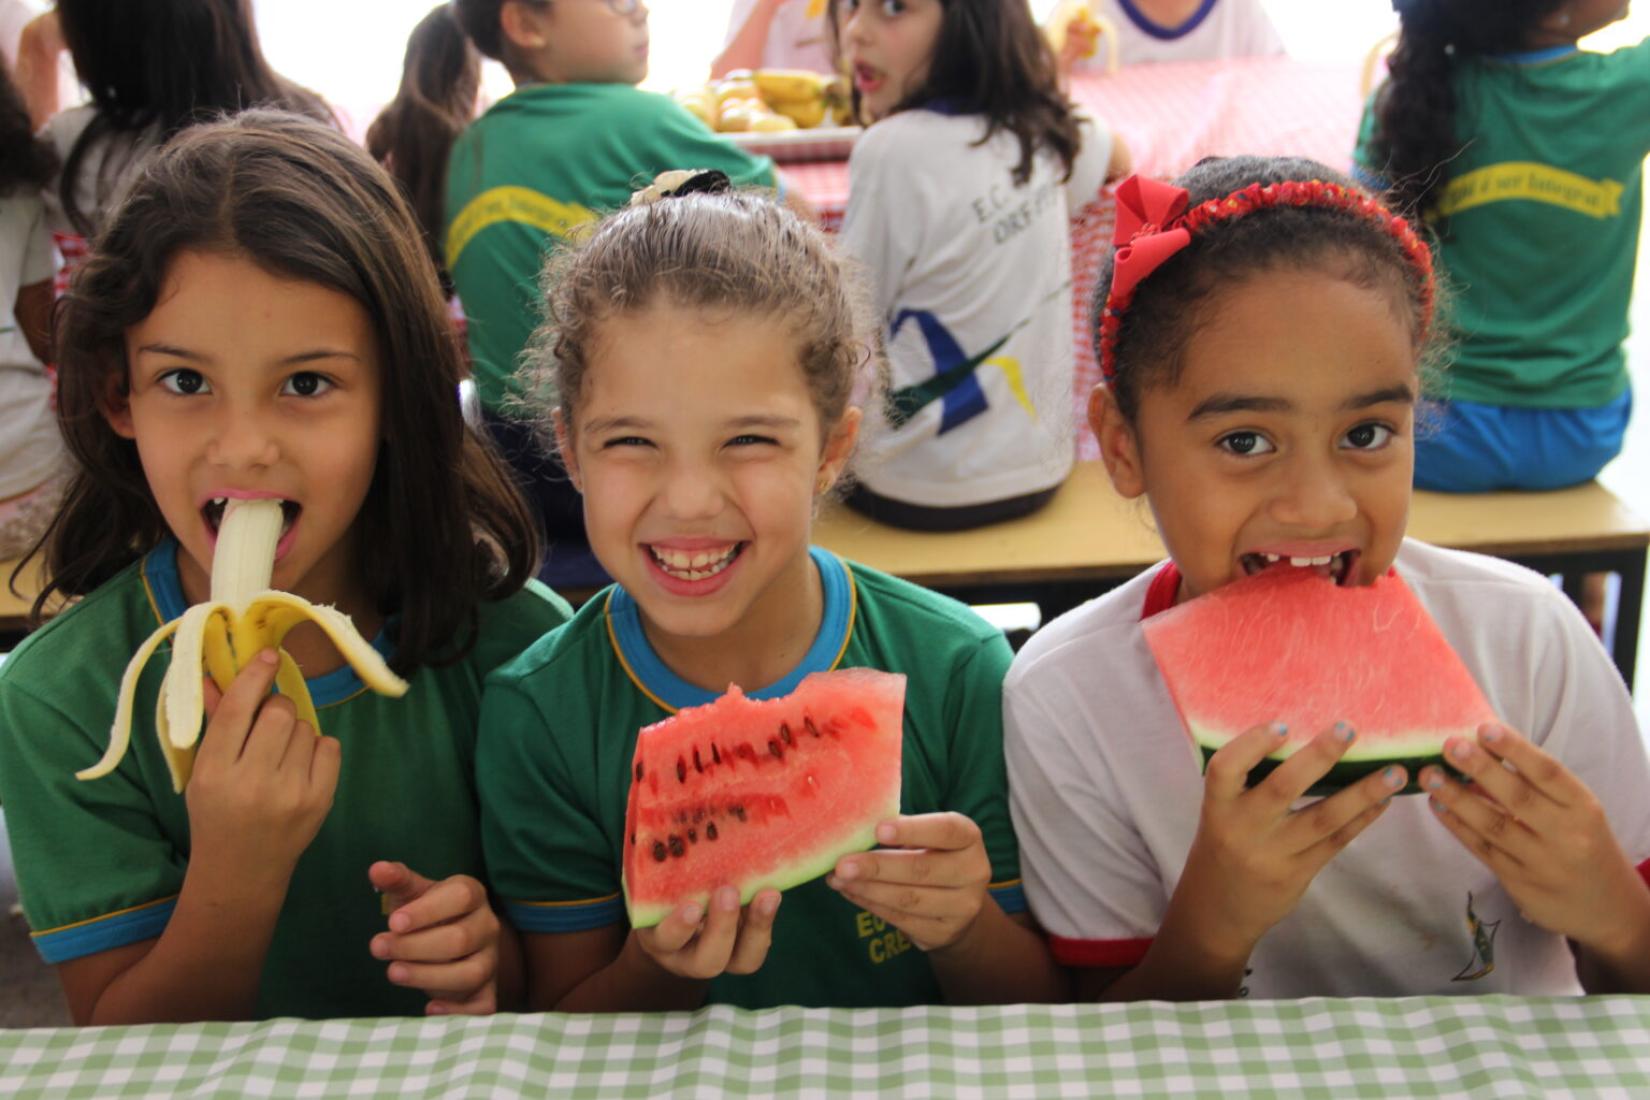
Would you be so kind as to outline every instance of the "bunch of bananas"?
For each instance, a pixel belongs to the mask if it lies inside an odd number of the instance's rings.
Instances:
[[[213,558],[209,601],[190,607],[181,617],[160,627],[143,643],[124,672],[107,752],[98,763],[75,774],[82,780],[94,779],[110,773],[124,756],[129,745],[135,692],[145,665],[165,639],[172,638],[171,658],[157,701],[156,730],[176,790],[181,792],[189,779],[204,712],[203,670],[225,692],[238,672],[264,648],[276,648],[279,658],[276,680],[280,693],[292,701],[300,718],[319,734],[320,726],[301,669],[280,646],[288,631],[304,621],[315,621],[367,685],[379,693],[400,697],[409,685],[392,671],[378,652],[356,630],[348,617],[330,606],[315,605],[299,596],[270,589],[274,560],[285,520],[279,499],[236,500],[226,501]]]
[[[675,99],[712,129],[721,132],[775,132],[816,128],[826,124],[845,125],[852,121],[847,79],[804,70],[738,70],[711,84],[678,92]]]

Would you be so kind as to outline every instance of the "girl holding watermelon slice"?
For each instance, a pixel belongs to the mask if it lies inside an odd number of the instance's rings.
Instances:
[[[1172,185],[1136,178],[1119,186],[1117,249],[1098,283],[1096,344],[1104,377],[1089,410],[1111,480],[1123,496],[1148,500],[1171,560],[1044,628],[1019,655],[1005,685],[1005,742],[1029,903],[1086,998],[1127,999],[1650,990],[1650,772],[1627,692],[1587,623],[1546,579],[1509,563],[1405,540],[1418,400],[1433,348],[1434,283],[1429,250],[1408,225],[1347,180],[1310,161],[1239,158],[1203,162]],[[1348,721],[1293,733],[1274,724],[1251,727],[1211,753],[1204,776],[1147,642],[1145,623],[1178,604],[1233,584],[1277,569],[1319,574],[1326,601],[1341,587],[1400,584],[1414,594],[1500,718],[1433,746],[1442,759],[1407,768],[1393,762],[1314,802],[1303,797],[1360,746],[1358,693],[1324,701]],[[1382,679],[1378,636],[1367,651],[1321,647],[1324,668],[1362,664],[1364,693],[1384,698],[1414,686]],[[1272,690],[1291,707],[1320,686],[1309,669]],[[1285,622],[1241,645],[1282,650]],[[1258,781],[1251,772],[1288,744],[1297,750]],[[1235,656],[1209,651],[1212,676]],[[1277,717],[1246,714],[1236,729]]]
[[[552,405],[556,441],[580,492],[594,551],[617,582],[487,683],[477,761],[489,871],[525,941],[533,1006],[568,1011],[666,1010],[712,1004],[849,1006],[1054,999],[1066,984],[1024,913],[1001,748],[1001,681],[1012,655],[1001,633],[957,603],[809,546],[816,505],[843,475],[861,419],[852,397],[878,329],[821,233],[761,196],[729,193],[720,173],[671,173],[674,197],[658,199],[663,183],[557,259],[546,276],[550,318],[529,348],[529,384]],[[788,696],[807,673],[859,667],[905,674],[900,816],[871,823],[882,848],[840,857],[827,875],[779,893],[763,889],[743,909],[731,884],[678,905],[655,927],[632,929],[619,891],[627,844],[626,815],[638,730],[738,685],[753,699]],[[672,837],[675,858],[692,858],[714,839]],[[677,760],[679,783],[710,763]]]

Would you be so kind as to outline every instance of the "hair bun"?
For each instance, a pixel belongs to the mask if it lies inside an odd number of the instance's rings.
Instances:
[[[730,191],[733,185],[726,173],[715,169],[691,169],[687,170],[671,170],[658,174],[649,186],[634,193],[630,200],[630,206],[645,206],[664,199],[698,193],[715,194]]]

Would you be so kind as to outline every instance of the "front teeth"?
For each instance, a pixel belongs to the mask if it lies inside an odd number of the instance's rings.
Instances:
[[[1289,559],[1291,565],[1297,567],[1307,567],[1327,565],[1332,561],[1333,556],[1293,557]],[[1267,555],[1269,560],[1277,560],[1273,555]]]
[[[724,550],[712,552],[702,551],[688,552],[649,546],[656,562],[671,575],[690,581],[702,580],[716,575],[725,569],[736,555],[738,548],[737,543]]]

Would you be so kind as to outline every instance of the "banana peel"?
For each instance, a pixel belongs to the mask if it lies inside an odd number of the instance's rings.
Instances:
[[[299,718],[319,734],[321,728],[301,670],[281,644],[288,632],[305,621],[317,623],[368,687],[396,698],[409,690],[406,681],[396,675],[341,611],[270,588],[276,549],[285,523],[280,500],[228,500],[222,519],[213,561],[210,599],[156,630],[139,648],[123,674],[108,748],[100,762],[75,774],[79,780],[95,779],[111,773],[129,749],[135,692],[144,669],[162,643],[172,640],[171,659],[157,699],[155,726],[175,791],[182,792],[189,778],[204,716],[203,670],[221,691],[227,691],[240,670],[263,649],[274,648],[280,657],[275,682],[281,694],[291,700]]]

